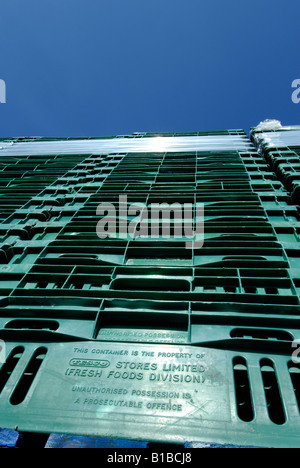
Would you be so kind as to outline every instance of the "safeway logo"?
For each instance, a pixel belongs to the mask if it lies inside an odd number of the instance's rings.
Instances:
[[[5,363],[6,359],[6,346],[4,341],[2,340],[0,340],[0,364],[1,364]]]

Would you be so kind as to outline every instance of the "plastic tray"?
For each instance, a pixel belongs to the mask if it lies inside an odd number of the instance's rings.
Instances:
[[[293,343],[300,338],[299,214],[282,182],[258,152],[206,152],[82,155],[64,172],[58,171],[53,180],[42,180],[38,192],[28,192],[22,205],[10,205],[11,212],[0,225],[0,338],[6,342],[7,359],[0,369],[0,394],[1,424],[24,431],[55,432],[126,438],[178,443],[205,438],[207,442],[247,445],[279,446],[299,446],[299,365],[292,362]],[[157,213],[152,215],[159,225],[160,238],[141,238],[134,240],[127,235],[99,240],[96,233],[97,207],[101,202],[118,203],[119,195],[127,195],[127,203],[141,202],[146,204],[168,202],[190,203],[194,211],[198,203],[204,203],[204,246],[200,249],[186,249],[185,239],[165,239]],[[14,171],[4,171],[3,188],[11,187],[7,174],[17,175]],[[117,224],[132,221],[117,210]]]

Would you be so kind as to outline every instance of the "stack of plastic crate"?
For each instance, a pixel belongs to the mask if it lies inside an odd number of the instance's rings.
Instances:
[[[300,200],[300,126],[277,126],[273,129],[262,129],[258,127],[251,128],[251,137],[255,145],[264,156],[267,162],[286,188],[291,194],[293,202],[298,205]]]
[[[0,370],[0,426],[19,428],[24,431],[54,432],[161,442],[183,443],[189,441],[224,444],[271,446],[299,446],[300,365],[293,359],[294,343],[299,337],[299,214],[283,184],[250,142],[244,132],[239,130],[182,135],[142,134],[131,139],[127,152],[123,140],[115,152],[79,155],[73,166],[60,173],[1,224],[0,335],[6,348],[6,359]],[[169,207],[175,203],[181,207],[188,206],[195,226],[199,220],[204,225],[204,243],[190,243],[190,237],[178,234],[178,218],[170,216],[170,235],[164,235],[164,223],[160,213],[163,203]],[[130,225],[138,235],[140,224],[134,224],[138,208],[149,215],[140,235],[132,236]],[[178,149],[168,138],[190,146],[195,136],[195,150]],[[116,235],[97,231],[98,222],[115,228]],[[153,140],[153,151],[138,151],[148,145],[147,139]],[[197,219],[197,208],[204,206],[204,218]],[[74,159],[74,148],[82,151],[83,142],[72,145]],[[149,212],[154,203],[161,208]],[[156,225],[155,236],[151,230],[152,222]]]

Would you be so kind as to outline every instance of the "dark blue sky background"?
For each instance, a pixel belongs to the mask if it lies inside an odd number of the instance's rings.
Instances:
[[[248,129],[266,118],[277,118],[284,124],[300,124],[300,106],[292,103],[292,81],[300,77],[299,19],[300,7],[299,0],[254,0],[250,2],[234,0],[212,0],[208,2],[194,0],[2,0],[1,6],[0,49],[0,78],[5,80],[7,88],[7,104],[0,104],[0,136],[85,136],[125,134],[137,131],[190,131],[241,128]]]

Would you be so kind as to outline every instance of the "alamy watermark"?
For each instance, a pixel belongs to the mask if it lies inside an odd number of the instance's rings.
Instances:
[[[293,103],[295,104],[299,104],[300,102],[300,79],[295,79],[292,83],[292,88],[296,88],[295,89],[292,94],[291,98]]]
[[[6,345],[4,341],[0,339],[0,364],[2,364],[6,362]]]
[[[294,349],[294,351],[292,353],[292,362],[295,364],[300,364],[300,339],[297,339],[292,342],[292,349]]]
[[[6,103],[6,84],[4,80],[0,79],[0,103]]]
[[[117,205],[107,202],[100,203],[97,208],[96,214],[101,218],[97,224],[96,231],[99,238],[103,239],[108,238],[145,239],[149,238],[154,239],[169,239],[184,240],[187,249],[197,249],[202,247],[204,243],[204,206],[201,202],[196,204],[175,202],[171,204],[165,202],[159,203],[152,203],[148,205],[145,203],[136,203],[128,204],[127,195],[120,195]]]

